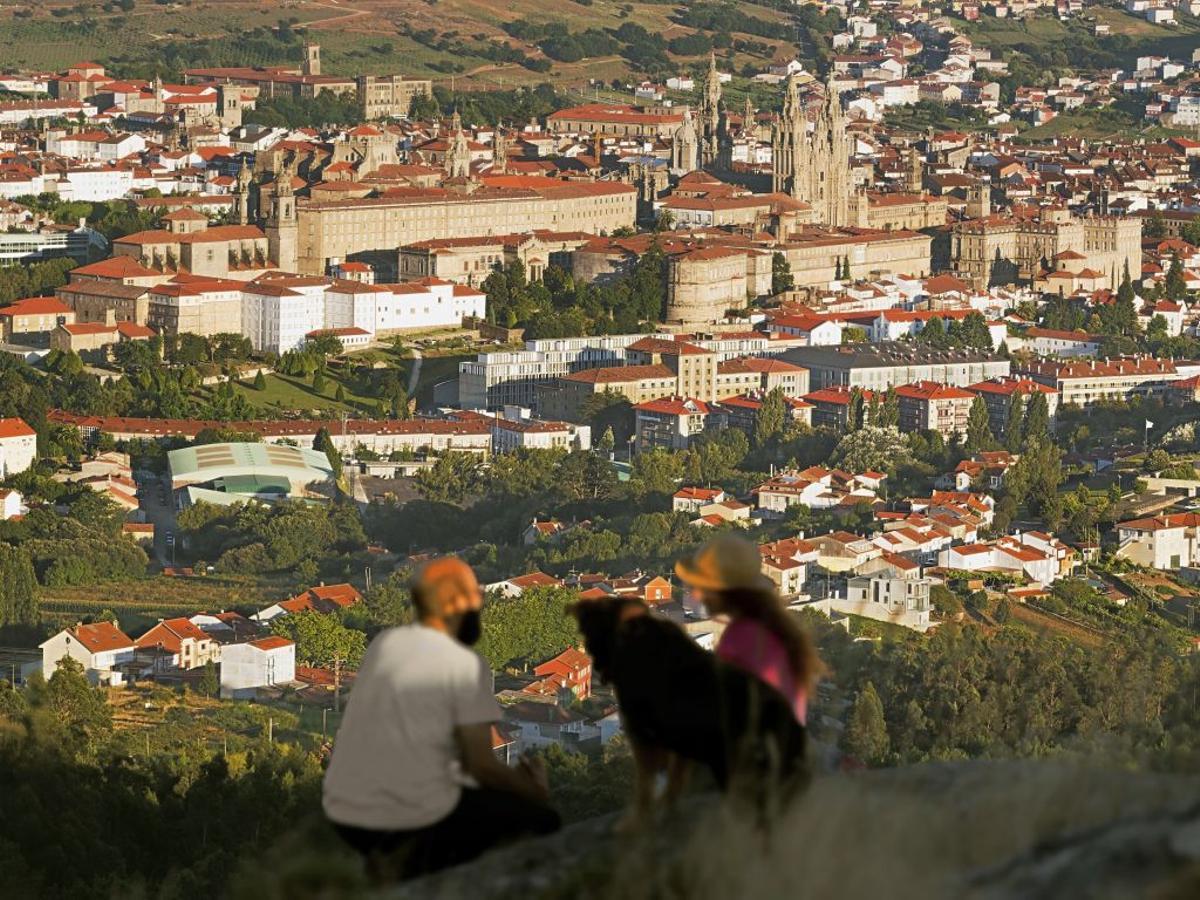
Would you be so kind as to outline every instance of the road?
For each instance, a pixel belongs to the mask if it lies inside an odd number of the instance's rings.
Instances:
[[[148,473],[138,472],[137,479],[140,491],[140,510],[143,514],[146,522],[151,523],[155,526],[154,555],[160,566],[172,566],[172,551],[166,542],[167,532],[174,533],[178,537],[169,479]],[[166,502],[160,501],[161,491],[165,491]]]

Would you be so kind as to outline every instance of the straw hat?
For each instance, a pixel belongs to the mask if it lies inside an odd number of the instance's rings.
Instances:
[[[722,535],[708,542],[691,558],[678,561],[675,567],[676,574],[685,584],[698,589],[715,591],[736,590],[761,590],[774,588],[771,580],[762,573],[762,560],[757,546],[743,537],[735,535]]]

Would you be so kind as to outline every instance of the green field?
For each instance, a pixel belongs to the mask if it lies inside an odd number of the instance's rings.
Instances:
[[[310,379],[274,374],[265,376],[266,388],[261,391],[255,389],[250,382],[235,382],[235,390],[265,414],[287,411],[305,411],[332,414],[362,414],[372,412],[375,408],[376,399],[357,395],[351,389],[351,380],[332,369],[326,376],[326,387],[322,394],[315,393]],[[339,383],[345,389],[346,401],[340,403],[334,397]]]

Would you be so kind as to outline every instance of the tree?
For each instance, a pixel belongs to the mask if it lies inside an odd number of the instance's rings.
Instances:
[[[271,633],[296,641],[296,662],[321,667],[332,667],[337,661],[354,669],[360,663],[366,648],[366,637],[363,632],[346,627],[335,615],[309,610],[276,617],[270,621]]]
[[[1183,266],[1181,258],[1177,255],[1171,262],[1164,284],[1164,293],[1169,300],[1179,301],[1187,298],[1187,286],[1183,271]]]
[[[45,685],[44,696],[38,698],[38,704],[48,709],[67,746],[79,753],[93,753],[99,744],[112,730],[111,713],[102,689],[91,686],[81,663],[68,655],[58,661],[55,671]]]
[[[319,395],[323,395],[327,385],[326,377],[322,371],[318,370],[313,376],[312,383],[313,391]]]
[[[876,424],[885,428],[899,428],[899,399],[894,386],[888,388],[878,412]]]
[[[1127,265],[1114,302],[1100,308],[1099,317],[1103,333],[1112,336],[1137,334],[1137,322],[1136,297]],[[1182,283],[1182,271],[1178,271],[1177,277]],[[1170,272],[1167,281],[1171,280]],[[1172,264],[1172,269],[1178,261]],[[1183,290],[1186,294],[1186,285]]]
[[[36,624],[38,617],[38,585],[33,565],[29,553],[22,547],[0,543],[0,626],[14,624]]]
[[[992,448],[996,443],[990,427],[990,419],[986,404],[981,395],[976,395],[970,408],[967,427],[965,447],[968,452],[974,453]]]
[[[560,464],[558,472],[560,490],[568,499],[580,501],[595,501],[608,499],[615,494],[618,483],[616,471],[609,461],[596,454],[585,451],[576,451],[567,455]]]
[[[781,388],[777,387],[768,392],[755,416],[754,425],[754,443],[756,447],[763,447],[783,433],[787,422],[788,408],[785,396]]]
[[[865,422],[865,404],[863,392],[860,388],[854,387],[851,391],[847,412],[846,430],[852,432],[862,428]]]
[[[982,314],[977,311],[972,311],[963,319],[958,332],[958,341],[968,347],[983,350],[991,350],[993,345],[992,338],[985,319]]]
[[[200,693],[208,697],[213,697],[219,692],[220,684],[215,663],[210,659],[204,664],[202,676],[198,684],[198,689]]]
[[[256,391],[265,391],[267,387],[267,384],[264,372],[260,369],[259,369],[254,379],[253,386]]]
[[[452,452],[447,452],[438,457],[432,466],[419,472],[415,479],[416,487],[427,500],[461,505],[478,488],[480,473],[479,459],[472,454]]]
[[[1023,397],[1020,393],[1014,392],[1010,399],[1008,414],[1004,432],[1004,444],[1006,449],[1013,453],[1019,452],[1023,444],[1023,428],[1024,416],[1023,412],[1024,404]]]
[[[1027,446],[1032,442],[1040,442],[1050,440],[1049,408],[1047,399],[1044,393],[1038,390],[1032,394],[1027,405],[1023,426],[1023,446]]]
[[[778,251],[773,254],[772,261],[772,270],[771,293],[775,295],[792,290],[795,282],[790,266],[785,255]]]
[[[566,614],[568,606],[578,598],[574,592],[560,587],[548,586],[527,590],[515,598],[489,597],[483,608],[482,616],[483,632],[476,649],[496,670],[512,665],[530,663],[537,664],[551,658],[576,643],[578,639],[577,627],[572,617]]]
[[[596,446],[596,450],[605,455],[611,455],[615,448],[615,437],[612,427],[608,425],[597,442]]]
[[[321,427],[314,438],[313,449],[325,453],[331,467],[335,481],[340,481],[343,474],[343,464],[341,456],[327,428]]]
[[[897,463],[906,456],[907,442],[897,429],[872,426],[866,426],[859,430],[846,434],[835,447],[830,462],[853,473],[860,473],[870,470],[884,472],[893,471]]]
[[[885,761],[890,748],[890,742],[881,701],[872,682],[868,681],[858,694],[846,725],[842,741],[842,749],[851,758],[871,766],[880,765]]]
[[[334,400],[339,403],[344,403],[346,399],[345,387],[340,383],[338,383],[335,391]]]

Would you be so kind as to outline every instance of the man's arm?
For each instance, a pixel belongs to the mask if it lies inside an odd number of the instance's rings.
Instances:
[[[520,767],[512,768],[500,762],[494,754],[491,742],[491,723],[460,725],[455,729],[464,770],[483,787],[515,793],[541,804],[548,804],[548,791],[544,770],[539,760],[523,760]]]

